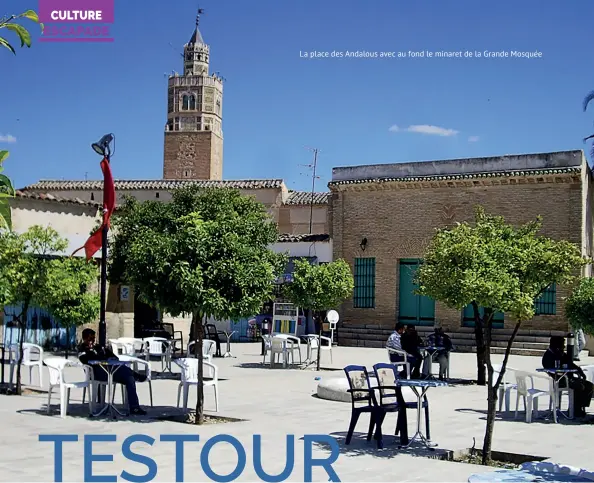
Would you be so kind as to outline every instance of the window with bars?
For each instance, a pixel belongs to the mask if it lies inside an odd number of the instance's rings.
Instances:
[[[354,262],[354,308],[375,308],[375,258],[356,258]]]
[[[556,285],[552,284],[536,299],[535,304],[535,315],[556,315]]]

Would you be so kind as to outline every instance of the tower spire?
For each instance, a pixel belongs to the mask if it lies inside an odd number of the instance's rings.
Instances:
[[[204,41],[201,34],[199,29],[200,15],[205,13],[204,9],[198,8],[196,18],[195,25],[195,29],[191,38],[189,42],[191,44],[200,43],[204,43]]]

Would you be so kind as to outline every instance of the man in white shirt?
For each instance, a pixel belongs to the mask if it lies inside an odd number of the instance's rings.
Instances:
[[[402,350],[401,341],[401,336],[405,330],[405,326],[401,323],[397,323],[394,332],[392,333],[387,341],[386,346],[389,350],[390,349]],[[392,354],[391,352],[390,356],[391,362],[399,362],[398,358],[398,354]],[[398,360],[394,360],[395,357]]]

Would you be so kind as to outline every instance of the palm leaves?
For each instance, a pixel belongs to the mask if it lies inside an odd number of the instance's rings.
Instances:
[[[0,224],[0,228],[5,228],[12,229],[11,216],[11,210],[8,198],[14,197],[15,191],[11,181],[5,174],[1,174],[4,169],[3,163],[9,156],[9,151],[0,151]]]
[[[594,101],[594,91],[592,91],[584,98],[583,105],[583,110],[585,113],[587,109],[589,104],[593,99]],[[594,138],[594,134],[591,135],[583,139],[584,143],[593,138]],[[594,159],[594,144],[591,149],[591,155]]]

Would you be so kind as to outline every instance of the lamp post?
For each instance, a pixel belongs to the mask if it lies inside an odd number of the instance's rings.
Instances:
[[[107,245],[108,225],[104,223],[102,227],[102,244],[101,267],[100,290],[100,305],[99,338],[99,345],[103,347],[106,345],[106,300],[107,278]],[[100,155],[109,163],[112,152],[110,145],[114,138],[113,134],[106,134],[98,142],[91,145],[93,150]]]

